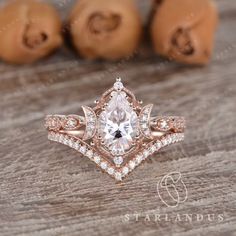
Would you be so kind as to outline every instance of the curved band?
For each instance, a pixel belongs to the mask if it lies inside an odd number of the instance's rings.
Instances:
[[[50,115],[46,116],[45,121],[45,126],[49,131],[53,131],[75,135],[81,137],[83,137],[85,129],[86,123],[86,118],[82,116],[76,115],[70,114],[72,115]],[[174,116],[159,116],[155,117],[151,117],[150,120],[150,128],[152,131],[152,135],[155,136],[160,136],[167,133],[183,133],[185,128],[185,121],[184,117]]]

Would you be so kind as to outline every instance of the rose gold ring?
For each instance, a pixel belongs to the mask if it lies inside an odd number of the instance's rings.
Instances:
[[[107,90],[102,96],[100,100],[96,101],[96,106],[92,108],[85,106],[82,107],[85,116],[75,115],[48,115],[45,120],[45,125],[49,132],[48,136],[49,140],[55,141],[69,146],[75,149],[94,162],[104,171],[117,180],[120,181],[136,167],[150,156],[164,147],[183,140],[184,138],[185,121],[183,117],[171,116],[160,116],[152,117],[151,112],[153,107],[152,103],[143,107],[141,106],[142,102],[137,100],[132,92],[125,88],[119,77],[111,89]]]

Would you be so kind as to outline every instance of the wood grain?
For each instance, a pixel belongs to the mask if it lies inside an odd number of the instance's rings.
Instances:
[[[8,236],[19,235],[141,235],[236,235],[236,178],[235,174],[236,164],[236,111],[235,107],[236,95],[236,35],[235,31],[236,5],[231,1],[218,0],[221,19],[216,38],[215,54],[212,63],[206,67],[190,67],[168,62],[161,58],[152,55],[150,48],[146,47],[137,57],[118,63],[99,62],[95,63],[87,62],[77,58],[72,52],[65,48],[49,58],[33,65],[19,67],[0,63],[0,211],[0,235]],[[55,113],[80,113],[80,105],[90,105],[105,89],[110,87],[117,75],[123,77],[126,85],[146,104],[155,102],[154,112],[159,114],[182,115],[186,117],[188,124],[185,142],[165,149],[138,168],[120,184],[101,172],[94,164],[71,149],[59,144],[49,142],[43,126],[43,119],[46,114]],[[164,205],[157,196],[156,186],[161,177],[173,171],[181,172],[188,191],[188,199],[176,208],[170,208]],[[208,214],[223,215],[223,220],[183,221],[179,222],[174,220],[155,222],[154,214],[166,214],[170,217],[187,214],[202,214],[205,218]],[[59,2],[55,0],[55,4],[65,17],[71,1]],[[135,217],[137,213],[141,215],[137,222]],[[148,7],[149,0],[144,6]],[[151,218],[149,222],[147,215]]]

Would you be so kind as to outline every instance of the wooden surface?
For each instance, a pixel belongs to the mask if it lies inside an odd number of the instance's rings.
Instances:
[[[212,63],[206,67],[189,67],[168,62],[150,53],[150,48],[136,58],[118,63],[91,63],[80,60],[69,50],[63,49],[50,58],[31,66],[15,67],[1,62],[0,67],[0,218],[0,235],[64,235],[68,236],[113,235],[236,235],[236,178],[235,174],[236,164],[236,55],[236,6],[234,1],[218,0],[221,20],[216,39],[215,53]],[[55,113],[67,114],[81,112],[80,105],[90,105],[105,89],[110,87],[117,75],[123,77],[125,84],[146,104],[155,102],[154,112],[159,114],[182,115],[186,117],[188,124],[185,142],[165,149],[138,168],[120,184],[101,172],[94,164],[71,149],[62,145],[49,142],[43,126],[43,119],[46,114]],[[161,177],[173,171],[180,171],[188,191],[188,199],[176,208],[169,208],[162,203],[157,195],[156,186]],[[166,214],[170,216],[189,214],[222,214],[223,220],[182,222],[168,221],[154,222],[153,214]],[[135,213],[142,214],[137,222],[134,216]],[[63,9],[64,5],[59,4],[58,8]],[[150,222],[145,216],[150,215]]]

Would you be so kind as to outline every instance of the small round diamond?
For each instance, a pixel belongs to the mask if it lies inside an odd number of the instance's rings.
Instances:
[[[144,158],[147,158],[149,155],[149,151],[148,150],[144,150],[143,154]]]
[[[98,163],[100,162],[100,158],[97,154],[94,158],[95,163],[99,164]]]
[[[122,82],[118,81],[113,85],[115,86],[113,86],[115,90],[122,90],[124,87]]]
[[[129,166],[132,170],[135,166],[135,162],[134,161],[130,161],[129,164]]]
[[[155,145],[158,151],[160,149],[162,145],[160,141],[157,141],[155,144]]]
[[[122,180],[122,176],[120,172],[116,172],[115,175],[116,180]]]
[[[108,174],[112,175],[114,172],[114,170],[111,166],[110,169],[109,167],[107,171],[108,173]]]
[[[94,151],[90,150],[86,153],[87,157],[92,158],[93,154],[93,152]]]
[[[167,121],[164,119],[162,119],[158,121],[158,125],[161,130],[168,130],[169,129],[169,125]]]
[[[120,156],[116,156],[116,158],[115,156],[113,160],[115,164],[119,166],[120,165],[123,163],[123,158]]]
[[[59,141],[59,136],[61,135],[57,134],[55,136],[55,140],[58,141]]]
[[[177,134],[173,134],[172,138],[173,140],[173,142],[177,142],[178,140],[178,136],[177,138],[178,135]]]
[[[76,127],[78,123],[76,119],[72,117],[68,118],[65,124],[64,128],[67,129],[72,129]]]
[[[156,150],[156,148],[153,144],[150,149],[150,152],[153,154]]]
[[[65,145],[68,145],[69,141],[68,137],[65,136],[63,142]]]
[[[140,154],[136,156],[136,161],[138,164],[143,160],[143,156]]]
[[[144,123],[145,122],[148,120],[148,115],[144,114],[143,115],[141,119]]]
[[[105,170],[107,167],[107,163],[106,162],[102,162],[101,164],[101,168]]]
[[[147,129],[148,127],[147,123],[142,123],[141,125],[143,129]]]
[[[85,146],[81,146],[79,150],[82,154],[85,154],[86,152],[86,147]]]
[[[73,145],[73,148],[77,150],[78,150],[80,146],[79,142],[75,142]]]
[[[167,143],[170,144],[172,143],[172,137],[170,135],[167,139]]]
[[[168,144],[166,138],[165,138],[161,140],[163,141],[162,142],[163,146],[166,146]]]
[[[64,137],[61,133],[59,137],[59,142],[62,143],[64,138]]]
[[[129,170],[128,167],[124,167],[122,168],[122,172],[124,175],[128,174]]]
[[[74,143],[73,140],[69,140],[68,146],[69,144],[70,148],[71,146],[72,148]]]

